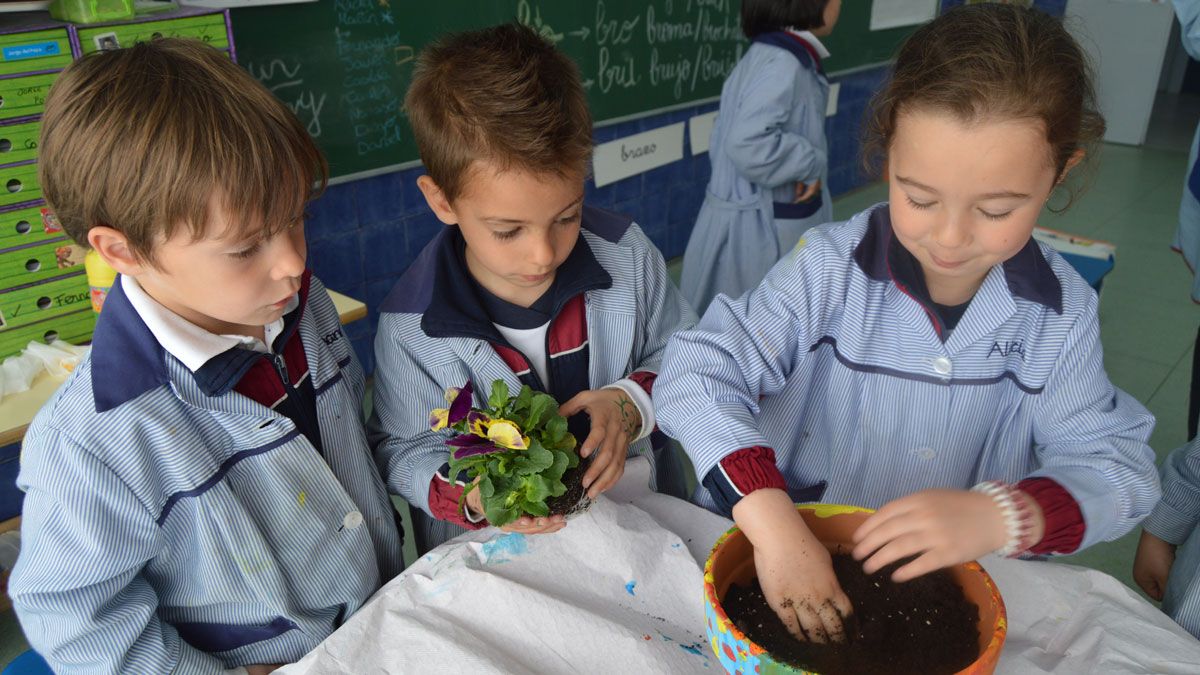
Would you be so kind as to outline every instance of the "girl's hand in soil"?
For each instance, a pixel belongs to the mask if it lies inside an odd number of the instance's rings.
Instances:
[[[1163,540],[1143,529],[1136,553],[1132,574],[1134,579],[1146,594],[1157,601],[1162,601],[1169,573],[1175,559],[1177,547]]]
[[[588,491],[588,497],[593,499],[617,483],[623,474],[626,457],[630,443],[641,431],[642,421],[637,406],[619,389],[585,390],[560,406],[558,413],[566,418],[583,411],[590,417],[590,433],[580,446],[580,457],[594,456],[591,465],[583,476],[583,485]]]
[[[754,546],[755,567],[766,600],[787,628],[797,639],[814,642],[843,642],[845,638],[844,622],[852,612],[851,603],[841,588],[834,573],[829,553],[808,528],[785,491],[778,489],[761,489],[750,493],[734,506],[733,513],[735,520]]]
[[[512,532],[530,535],[537,534],[549,534],[562,529],[566,524],[565,518],[561,515],[555,515],[546,517],[535,517],[523,516],[501,527],[501,531]],[[474,514],[484,514],[481,495],[478,489],[474,489],[467,494],[466,507]]]
[[[972,491],[944,489],[928,489],[890,502],[869,517],[854,534],[853,556],[858,560],[864,560],[863,569],[869,575],[892,563],[914,555],[916,559],[898,568],[891,577],[895,582],[904,582],[936,570],[973,560],[1003,547],[1007,543],[1008,531],[1001,510],[990,496]],[[1041,541],[1044,523],[1040,507],[1026,494],[1017,490],[1017,497],[1026,500],[1033,516],[1033,541]]]

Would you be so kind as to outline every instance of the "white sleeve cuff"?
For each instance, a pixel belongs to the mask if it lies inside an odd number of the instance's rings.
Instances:
[[[467,521],[473,524],[477,524],[486,521],[486,514],[476,514],[469,505],[464,503],[463,508],[464,515]]]
[[[637,436],[629,441],[632,443],[649,437],[655,428],[654,406],[651,398],[641,386],[629,378],[624,378],[602,388],[607,389],[618,389],[627,395],[637,408],[642,420],[641,428]]]

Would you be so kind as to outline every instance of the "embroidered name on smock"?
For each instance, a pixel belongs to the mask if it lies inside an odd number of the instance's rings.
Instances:
[[[989,358],[995,354],[1006,357],[1012,354],[1017,354],[1023,362],[1025,354],[1024,345],[1022,340],[1012,340],[1008,341],[994,341],[988,353]]]

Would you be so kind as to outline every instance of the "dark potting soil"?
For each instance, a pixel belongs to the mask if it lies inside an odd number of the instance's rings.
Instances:
[[[550,515],[568,515],[580,510],[586,509],[590,504],[590,500],[587,500],[586,491],[582,484],[583,477],[590,466],[594,455],[581,459],[575,467],[564,472],[562,480],[567,489],[565,493],[557,497],[551,497],[546,502]]]
[[[796,640],[767,603],[757,578],[749,587],[731,586],[722,604],[729,617],[749,638],[769,652],[774,659],[824,675],[915,674],[939,675],[956,673],[971,664],[978,656],[978,607],[966,599],[961,588],[946,571],[940,571],[900,584],[890,581],[891,573],[907,561],[897,562],[869,576],[863,572],[861,564],[846,554],[834,554],[833,561],[835,574],[854,607],[854,614],[846,622],[846,639],[845,643],[825,644]]]

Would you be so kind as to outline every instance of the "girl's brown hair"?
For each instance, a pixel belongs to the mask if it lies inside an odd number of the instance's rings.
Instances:
[[[916,31],[900,48],[890,82],[873,98],[865,124],[863,154],[865,168],[877,176],[894,136],[899,114],[918,109],[948,113],[965,122],[987,119],[1029,119],[1043,122],[1050,151],[1049,160],[1061,180],[1073,154],[1096,143],[1104,135],[1105,123],[1097,108],[1089,64],[1083,51],[1058,20],[1036,10],[1001,4],[979,4],[954,8]]]
[[[324,188],[328,167],[316,144],[289,109],[224,53],[196,40],[165,38],[83,57],[64,70],[50,90],[42,123],[39,153],[39,177],[46,198],[69,236],[86,247],[89,228],[105,224],[123,233],[136,256],[153,264],[154,245],[183,229],[194,241],[210,235],[268,236],[298,222],[308,201]],[[237,233],[208,232],[210,200],[218,193]]]

